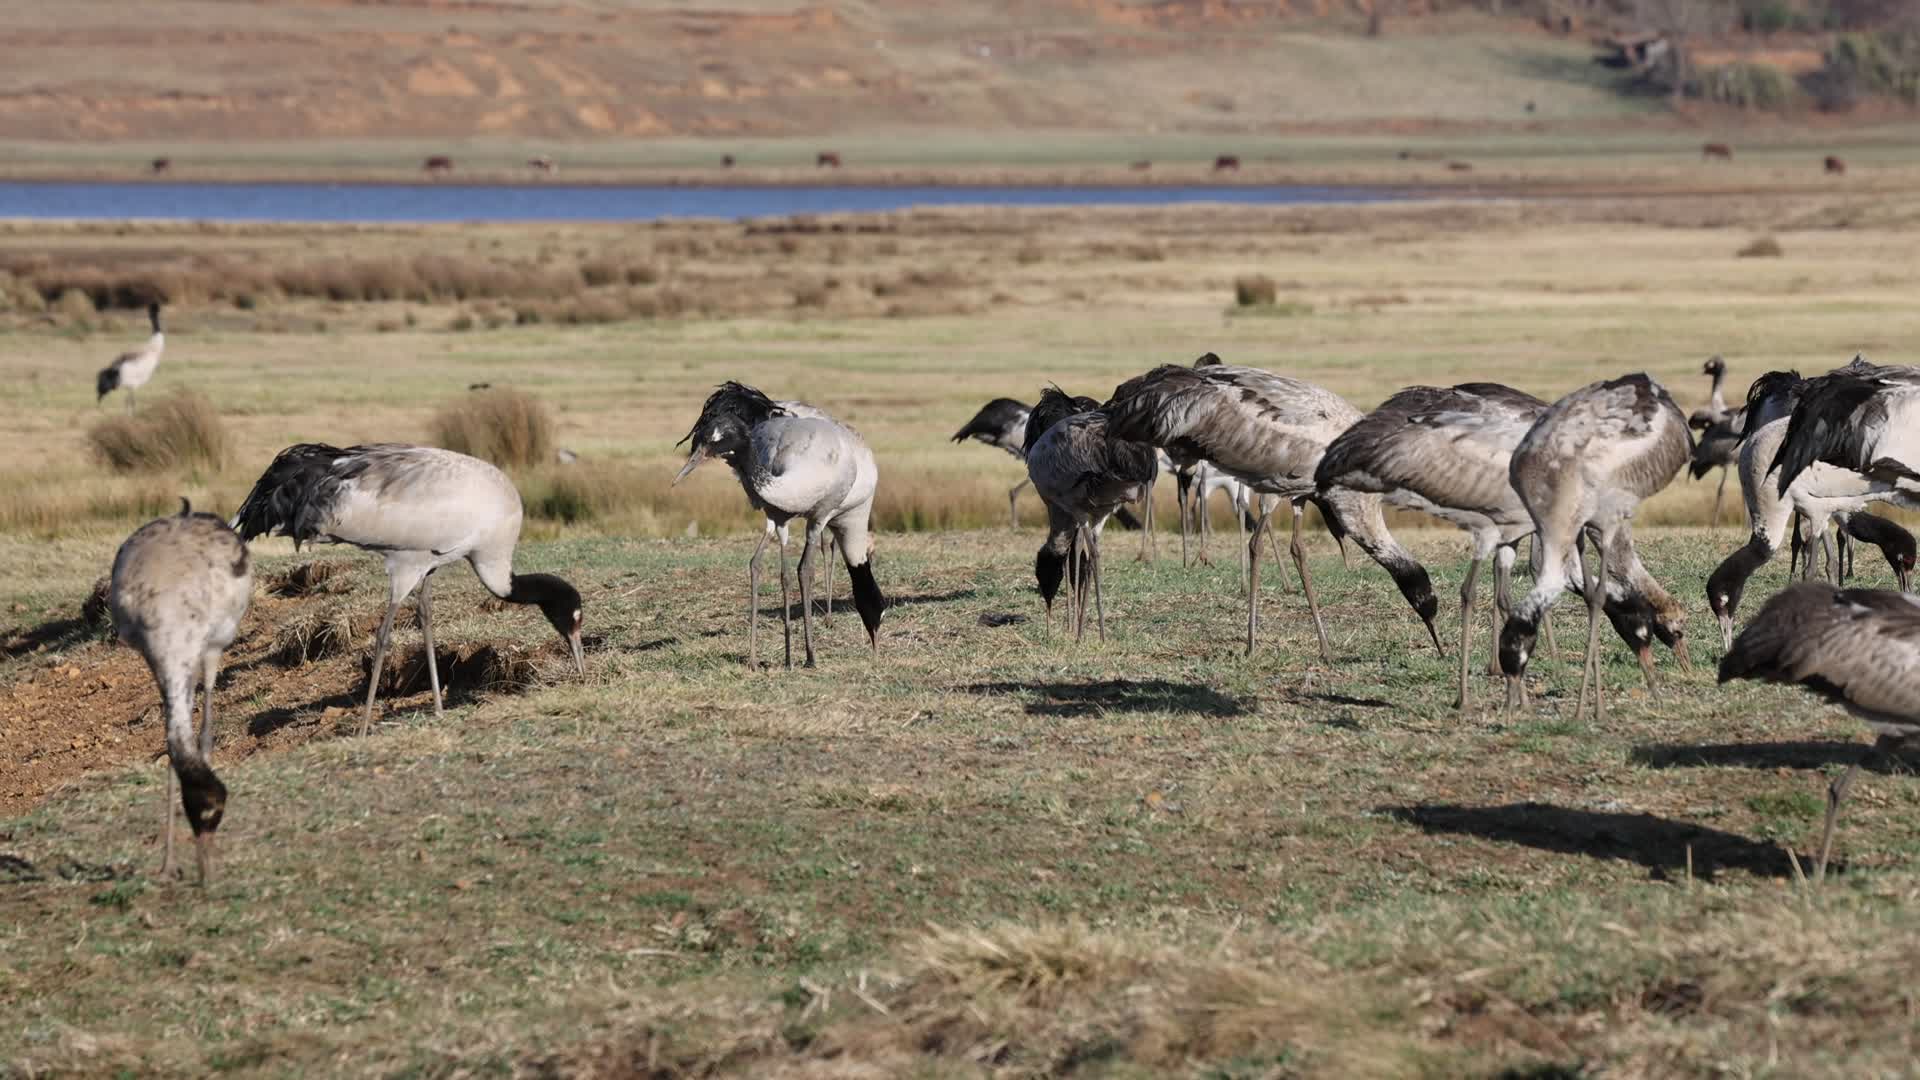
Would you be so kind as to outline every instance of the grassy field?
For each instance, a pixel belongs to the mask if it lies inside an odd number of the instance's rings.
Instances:
[[[1018,467],[998,452],[944,441],[988,396],[1031,396],[1048,380],[1095,396],[1139,369],[1206,350],[1325,383],[1367,406],[1406,382],[1499,379],[1551,396],[1607,373],[1653,370],[1691,407],[1705,394],[1699,362],[1720,351],[1743,382],[1776,365],[1821,370],[1861,350],[1892,363],[1919,329],[1904,274],[1920,221],[1910,195],[1828,195],[1438,204],[1328,210],[900,214],[868,221],[892,231],[766,235],[735,226],[310,230],[27,227],[0,234],[0,256],[47,254],[10,272],[8,296],[27,296],[35,274],[117,252],[147,250],[208,295],[181,304],[152,394],[190,386],[216,403],[235,445],[222,468],[110,476],[87,453],[92,370],[142,336],[130,311],[50,313],[17,300],[0,335],[0,447],[18,464],[0,510],[0,745],[0,1073],[732,1076],[1861,1075],[1908,1069],[1920,1032],[1906,975],[1920,955],[1920,788],[1906,775],[1866,775],[1841,825],[1838,880],[1812,890],[1794,877],[1818,825],[1824,780],[1865,742],[1855,722],[1794,692],[1712,681],[1719,650],[1700,585],[1744,530],[1701,528],[1710,487],[1678,480],[1640,518],[1647,565],[1694,608],[1692,673],[1662,656],[1657,700],[1621,648],[1607,653],[1614,707],[1603,726],[1570,720],[1578,659],[1535,664],[1531,710],[1452,710],[1450,672],[1383,573],[1316,534],[1309,545],[1336,661],[1320,663],[1291,571],[1267,577],[1261,650],[1244,658],[1232,551],[1216,542],[1213,567],[1129,561],[1138,534],[1110,533],[1109,641],[1076,644],[1048,625],[1031,585],[1037,506],[1010,532],[1000,515]],[[205,892],[154,875],[159,732],[145,671],[80,609],[126,530],[182,493],[227,511],[275,448],[297,439],[417,439],[472,381],[514,385],[549,402],[582,464],[519,476],[536,511],[556,485],[588,488],[590,515],[534,517],[519,564],[569,576],[587,597],[588,677],[572,677],[538,618],[491,608],[463,571],[439,589],[440,637],[512,658],[507,684],[462,686],[439,722],[417,688],[399,688],[373,738],[352,738],[366,639],[384,587],[371,556],[326,553],[350,571],[318,596],[286,596],[287,545],[257,544],[262,587],[222,683],[218,767],[232,792],[216,879]],[[709,386],[731,376],[826,406],[862,428],[883,468],[877,576],[892,600],[875,658],[846,614],[824,630],[818,671],[745,673],[745,571],[753,519],[717,468],[669,491],[679,438]],[[328,260],[410,260],[427,251],[550,273],[612,255],[659,269],[652,283],[618,285],[623,304],[675,287],[697,300],[675,316],[489,327],[485,311],[530,299],[362,301],[267,293],[243,310],[188,273],[207,254],[266,270]],[[1396,531],[1434,573],[1451,651],[1463,539],[1396,518]],[[1232,310],[1236,276],[1272,276],[1283,302],[1262,313]],[[301,619],[359,627],[327,650],[290,636]],[[761,593],[762,647],[779,653],[777,590]],[[1775,564],[1754,583],[1747,614],[1785,573]],[[1563,601],[1559,640],[1572,649],[1582,623]],[[1784,255],[1735,256],[1765,234]]]

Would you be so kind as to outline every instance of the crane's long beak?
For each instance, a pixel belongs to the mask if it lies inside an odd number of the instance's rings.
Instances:
[[[693,449],[685,463],[674,479],[671,486],[676,486],[690,474],[710,456],[704,445],[696,445]]]
[[[1438,654],[1443,660],[1446,656],[1446,651],[1438,636],[1436,627],[1431,619],[1423,619]]]
[[[1910,572],[1906,567],[1902,566],[1896,568],[1899,587],[1901,592],[1906,592],[1910,591],[1909,587],[1910,581]]]
[[[580,627],[576,625],[573,631],[567,636],[572,656],[575,662],[577,674],[584,677],[584,656],[582,639]]]

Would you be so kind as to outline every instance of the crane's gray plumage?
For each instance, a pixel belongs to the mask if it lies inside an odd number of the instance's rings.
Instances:
[[[226,524],[211,514],[194,513],[183,498],[181,514],[152,521],[132,534],[117,551],[111,576],[110,605],[118,637],[141,652],[158,687],[165,715],[167,751],[171,768],[163,801],[164,875],[172,872],[171,777],[179,777],[183,806],[194,835],[201,882],[208,876],[213,837],[222,819],[228,791],[210,767],[213,739],[213,698],[221,656],[235,638],[251,599],[252,579],[247,548]],[[196,739],[193,722],[193,691],[197,681],[204,697],[203,723]]]
[[[1703,364],[1702,373],[1710,377],[1711,383],[1709,403],[1689,415],[1689,426],[1696,430],[1705,430],[1716,424],[1725,422],[1731,414],[1724,393],[1724,382],[1728,371],[1722,356],[1714,355]]]
[[[1359,410],[1324,388],[1255,368],[1210,363],[1196,368],[1164,365],[1122,384],[1103,408],[1115,436],[1165,448],[1176,457],[1206,459],[1249,485],[1256,492],[1289,500],[1295,513],[1292,552],[1325,660],[1331,657],[1299,534],[1305,503],[1314,502],[1337,541],[1351,535],[1364,551],[1387,570],[1438,644],[1432,621],[1438,607],[1427,572],[1388,532],[1379,495],[1342,489],[1320,492],[1314,475],[1328,444],[1362,417]],[[1259,543],[1268,523],[1263,513],[1248,546],[1251,575],[1256,587],[1249,588],[1248,647],[1251,652],[1257,628]]]
[[[1878,738],[1861,759],[1891,750],[1920,732],[1920,601],[1908,594],[1879,590],[1841,590],[1823,582],[1795,584],[1770,599],[1721,660],[1719,680],[1746,679],[1799,685],[1842,707],[1865,722]],[[1860,765],[1858,761],[1829,786],[1828,806],[1815,876],[1822,877],[1830,850],[1835,818]]]
[[[436,715],[443,707],[431,630],[430,576],[444,565],[465,559],[490,593],[509,603],[538,606],[569,647],[578,671],[585,674],[581,640],[582,600],[573,586],[552,574],[516,574],[511,566],[524,514],[519,493],[509,478],[490,463],[445,449],[398,444],[373,444],[341,448],[320,444],[297,444],[282,451],[267,468],[235,515],[234,525],[243,540],[271,534],[287,535],[296,543],[343,543],[382,554],[390,581],[389,606],[378,634],[361,732],[369,731],[381,672],[397,608],[416,588]]]
[[[811,564],[825,531],[833,531],[853,586],[855,603],[874,650],[885,600],[872,574],[870,520],[879,472],[870,449],[855,431],[823,415],[800,417],[754,388],[728,381],[710,395],[684,441],[691,443],[689,457],[673,482],[680,482],[706,460],[718,457],[729,464],[752,505],[778,527],[799,516],[809,523],[799,568],[806,666],[815,665],[812,637]],[[749,566],[749,665],[757,665],[757,594],[760,561],[770,532],[763,535]],[[787,667],[792,665],[784,544],[781,573]]]
[[[1541,620],[1567,585],[1582,535],[1593,532],[1599,552],[1597,572],[1586,574],[1589,630],[1579,709],[1584,709],[1589,676],[1595,688],[1596,720],[1603,711],[1598,662],[1598,622],[1611,581],[1610,565],[1624,560],[1657,611],[1664,607],[1676,638],[1676,652],[1684,664],[1684,610],[1646,574],[1631,546],[1629,520],[1640,503],[1666,486],[1692,455],[1692,441],[1685,417],[1663,387],[1643,373],[1593,383],[1560,399],[1539,418],[1513,453],[1509,472],[1511,483],[1532,517],[1541,542],[1536,584],[1508,618],[1500,637],[1501,668],[1509,675],[1509,705],[1516,701]]]
[[[1024,403],[1008,398],[997,398],[981,408],[971,420],[951,437],[955,444],[972,439],[1001,449],[1018,459],[1024,460],[1028,419],[1031,411]],[[1017,528],[1017,494],[1032,481],[1029,476],[1024,476],[1008,492],[1010,516],[1010,525]]]
[[[1045,389],[1027,421],[1026,457],[1030,478],[1049,511],[1049,534],[1036,556],[1036,579],[1049,613],[1064,572],[1072,570],[1075,590],[1076,636],[1083,636],[1087,581],[1093,589],[1099,633],[1104,641],[1104,608],[1100,558],[1100,535],[1106,520],[1125,504],[1142,498],[1158,471],[1159,460],[1152,446],[1112,436],[1109,420],[1092,398],[1069,396],[1055,386]]]
[[[159,302],[150,302],[147,309],[152,333],[141,348],[121,354],[105,368],[98,372],[96,379],[97,405],[111,392],[117,389],[127,390],[127,412],[134,410],[134,391],[150,381],[162,356],[165,345],[165,337],[161,326]]]
[[[1790,419],[1788,431],[1771,464],[1778,469],[1777,487],[1784,494],[1800,473],[1816,462],[1824,462],[1914,491],[1920,491],[1920,368],[1874,366],[1858,358],[1846,367],[1806,381]]]
[[[1879,500],[1910,506],[1920,505],[1920,497],[1852,470],[1822,461],[1809,462],[1784,490],[1767,475],[1780,455],[1805,392],[1821,380],[1802,380],[1794,372],[1772,372],[1758,380],[1749,393],[1749,410],[1758,418],[1772,417],[1745,437],[1739,459],[1743,493],[1752,529],[1748,542],[1724,559],[1709,576],[1706,587],[1709,605],[1719,623],[1724,643],[1731,648],[1734,620],[1747,580],[1779,550],[1795,513],[1807,519],[1814,535],[1824,541],[1829,521],[1837,516],[1850,515]],[[1884,539],[1897,545],[1897,539],[1887,535]]]
[[[1508,581],[1517,542],[1534,531],[1533,521],[1508,478],[1513,451],[1548,405],[1535,397],[1499,384],[1471,383],[1448,388],[1416,386],[1398,392],[1331,442],[1317,467],[1316,479],[1322,491],[1340,488],[1380,495],[1390,504],[1424,512],[1467,530],[1473,541],[1462,597],[1458,706],[1468,706],[1468,671],[1474,589],[1483,560],[1496,556],[1495,636],[1499,617],[1510,605]]]

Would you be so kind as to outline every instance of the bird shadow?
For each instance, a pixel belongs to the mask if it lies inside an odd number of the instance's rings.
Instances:
[[[1758,769],[1780,769],[1816,770],[1831,765],[1852,765],[1859,761],[1865,770],[1883,774],[1914,771],[1911,761],[1904,763],[1882,754],[1870,754],[1863,763],[1862,756],[1869,748],[1867,744],[1845,741],[1819,740],[1814,741],[1713,744],[1649,744],[1634,747],[1629,753],[1630,763],[1659,769],[1703,767],[1740,767]]]
[[[1288,690],[1285,695],[1288,702],[1294,704],[1307,704],[1314,703],[1366,708],[1394,708],[1392,703],[1381,699],[1373,698],[1358,698],[1332,692],[1304,693],[1294,690]]]
[[[668,636],[637,644],[620,646],[620,651],[632,653],[643,653],[661,650],[679,644],[680,640],[677,636]]]
[[[977,592],[974,588],[961,588],[942,593],[927,593],[911,595],[895,595],[887,599],[887,608],[891,608],[929,604],[944,603],[974,598]]]
[[[54,619],[32,627],[20,627],[5,632],[5,636],[0,639],[0,657],[12,659],[41,651],[64,651],[93,639],[96,633],[95,627],[84,618]]]
[[[1160,712],[1193,713],[1223,717],[1244,715],[1250,710],[1251,702],[1223,694],[1207,686],[1156,679],[1144,680],[1115,679],[1088,683],[997,682],[976,684],[961,688],[963,692],[981,695],[1015,695],[1029,698],[1025,711],[1034,716],[1075,717],[1117,712]]]
[[[1434,804],[1380,807],[1379,812],[1434,834],[1465,834],[1552,852],[1635,863],[1648,868],[1656,880],[1672,880],[1687,873],[1689,849],[1693,876],[1710,882],[1719,870],[1742,870],[1760,877],[1791,878],[1793,870],[1787,851],[1779,846],[1703,826],[1642,814],[1576,810],[1532,802],[1486,807]]]
[[[363,704],[365,699],[365,687],[363,679],[357,696],[352,690],[335,693],[300,704],[279,706],[261,711],[248,718],[246,728],[248,734],[256,738],[264,738],[284,729],[303,722],[317,722],[324,711],[331,708],[352,709]]]

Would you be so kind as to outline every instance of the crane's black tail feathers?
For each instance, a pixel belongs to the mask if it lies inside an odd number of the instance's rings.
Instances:
[[[1859,408],[1884,388],[1878,380],[1848,375],[1829,375],[1811,381],[1791,416],[1787,433],[1771,465],[1778,471],[1778,490],[1783,496],[1796,478],[1812,464],[1823,460],[1849,468],[1856,468],[1865,463],[1850,462],[1845,458],[1854,448],[1853,417]]]
[[[97,397],[102,398],[120,386],[121,373],[117,363],[100,370],[97,375],[96,383]]]
[[[276,532],[292,537],[296,545],[317,535],[328,503],[337,492],[342,477],[333,466],[351,451],[323,444],[297,444],[282,451],[270,464],[236,512],[232,524],[244,542]]]
[[[1022,403],[1009,398],[997,398],[982,407],[968,423],[951,437],[957,444],[976,437],[986,442],[995,443],[1026,418],[1029,408]]]

